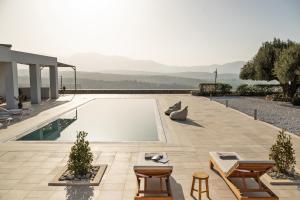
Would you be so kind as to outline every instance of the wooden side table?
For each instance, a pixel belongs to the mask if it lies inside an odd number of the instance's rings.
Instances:
[[[210,199],[209,196],[209,190],[208,181],[209,175],[207,173],[203,172],[195,172],[193,175],[192,185],[190,195],[193,196],[193,191],[198,191],[199,196],[199,200],[201,200],[201,195],[202,193],[206,193],[208,199]],[[202,191],[201,183],[204,179],[206,186],[206,190]],[[198,190],[194,188],[195,186],[195,180],[198,179],[199,184],[199,188]]]
[[[146,160],[145,157],[145,152],[141,152],[138,157],[137,164],[133,167],[136,177],[137,177],[138,189],[135,199],[135,200],[142,199],[163,199],[170,200],[172,199],[172,195],[170,185],[170,180],[169,180],[174,166],[170,166],[170,162],[165,163],[155,162],[152,160]],[[148,186],[148,182],[153,178],[157,178],[161,181],[160,182],[159,188],[149,188]],[[141,189],[141,182],[144,178],[144,189]],[[168,158],[166,153],[156,153],[158,154],[162,154],[164,158]],[[140,196],[140,195],[144,195],[145,196]],[[165,187],[162,186],[165,185]]]

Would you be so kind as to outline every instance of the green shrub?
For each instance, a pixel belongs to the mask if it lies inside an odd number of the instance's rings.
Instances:
[[[275,161],[276,170],[280,172],[281,173],[288,174],[289,172],[294,170],[294,167],[296,163],[295,157],[295,153],[291,140],[291,136],[286,135],[284,130],[280,130],[279,133],[277,137],[276,143],[272,146],[270,150],[269,157],[270,159]]]
[[[258,87],[250,85],[244,84],[241,85],[237,88],[236,93],[241,96],[260,96],[261,94],[261,92]]]
[[[72,147],[71,150],[69,157],[68,164],[68,170],[69,170],[76,176],[81,176],[85,175],[90,172],[91,172],[92,168],[93,155],[89,146],[89,142],[84,140],[88,133],[81,131],[77,134],[77,138],[76,141]]]
[[[222,95],[229,94],[231,93],[232,86],[229,84],[222,83],[218,83],[217,86],[217,92]]]
[[[242,96],[264,96],[269,95],[276,94],[282,90],[280,86],[278,85],[251,85],[243,84],[237,87],[236,94]]]
[[[240,84],[236,90],[236,93],[239,95],[243,96],[247,96],[246,95],[248,92],[248,85],[246,84],[241,84],[241,86]]]
[[[273,101],[279,101],[290,102],[291,100],[291,99],[282,93],[277,93],[279,94],[274,94],[273,97]]]
[[[230,84],[222,83],[216,83],[218,84],[210,83],[206,83],[202,84],[202,82],[199,87],[201,88],[201,85],[209,86],[207,87],[209,88],[205,87],[197,91],[192,91],[191,94],[195,96],[214,96],[227,95],[231,94],[231,92],[232,86]]]

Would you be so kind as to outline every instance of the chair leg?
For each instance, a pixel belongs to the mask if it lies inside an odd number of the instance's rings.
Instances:
[[[193,196],[194,186],[195,182],[195,178],[193,177],[192,181],[191,192],[190,190],[190,195]]]
[[[160,178],[160,190],[162,193],[163,189],[162,178]]]
[[[243,185],[244,190],[247,190],[247,186],[246,182],[245,177],[246,176],[242,175],[242,179]]]
[[[259,174],[256,174],[256,178],[255,178],[259,185],[259,189],[262,189],[263,188],[262,185],[261,181],[259,177]]]
[[[209,190],[208,179],[206,179],[206,194],[208,199],[210,199],[209,194]]]
[[[168,196],[171,196],[170,185],[169,177],[167,177],[166,180],[166,187]]]
[[[144,190],[146,193],[147,189],[147,178],[145,176],[144,181]]]
[[[197,180],[199,181],[199,188],[198,192],[199,196],[199,200],[201,200],[202,187],[201,186],[201,179]]]
[[[138,188],[136,196],[139,196],[140,188],[140,180],[141,179],[137,178]]]

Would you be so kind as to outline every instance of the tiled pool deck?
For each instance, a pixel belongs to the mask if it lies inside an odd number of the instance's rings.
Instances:
[[[193,172],[201,170],[210,174],[209,183],[212,200],[234,200],[235,197],[221,177],[208,168],[208,151],[234,151],[239,153],[242,157],[252,159],[267,159],[269,150],[276,136],[278,130],[259,121],[255,121],[244,115],[206,98],[175,94],[145,95],[94,95],[78,95],[69,102],[62,102],[68,100],[70,96],[61,97],[57,102],[51,102],[44,105],[52,108],[39,112],[42,106],[36,106],[35,111],[30,117],[12,125],[5,129],[0,129],[0,199],[8,200],[13,199],[97,199],[105,200],[133,199],[136,191],[136,180],[132,168],[136,161],[139,152],[149,151],[154,152],[160,151],[167,152],[174,169],[172,176],[172,191],[175,199],[194,199],[189,196]],[[47,186],[48,182],[52,179],[56,172],[56,167],[65,165],[67,161],[71,143],[45,142],[34,142],[6,141],[21,133],[25,130],[85,102],[93,98],[122,97],[157,98],[163,123],[168,136],[168,143],[92,143],[91,148],[95,155],[94,163],[109,163],[108,169],[99,187],[59,187]],[[189,107],[189,121],[182,123],[171,121],[163,113],[164,108],[179,100]],[[275,193],[282,199],[295,200],[300,198],[300,186],[270,186]],[[297,168],[300,169],[300,137],[292,136],[297,159]]]

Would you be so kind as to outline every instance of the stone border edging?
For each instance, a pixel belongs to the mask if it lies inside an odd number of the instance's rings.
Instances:
[[[119,89],[78,89],[77,88],[76,93],[74,89],[69,89],[64,91],[60,90],[59,89],[59,94],[189,94],[194,89],[123,89],[125,90]]]
[[[108,165],[106,164],[102,164],[100,165],[95,165],[100,167],[93,181],[59,181],[59,179],[63,173],[67,170],[67,166],[65,166],[62,168],[58,168],[57,171],[58,171],[56,175],[48,184],[48,186],[99,186],[99,185],[104,174],[106,170]]]
[[[263,177],[263,179],[265,179],[269,184],[274,185],[300,185],[300,180],[295,180],[295,181],[287,179],[272,179],[269,175],[265,174]]]

